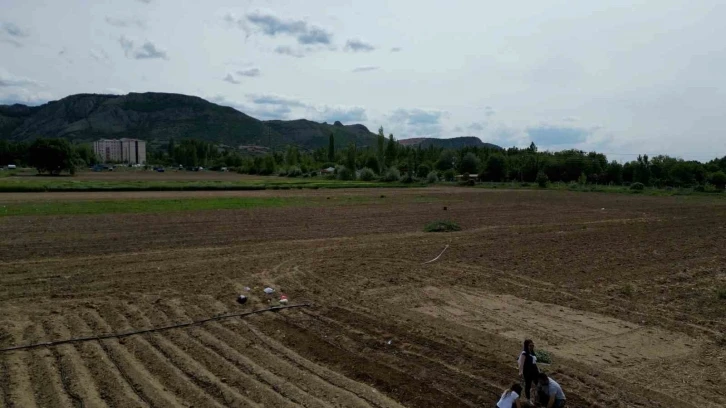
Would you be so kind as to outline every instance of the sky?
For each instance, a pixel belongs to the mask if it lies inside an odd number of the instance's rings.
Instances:
[[[78,93],[170,92],[194,95],[232,107],[259,119],[305,119],[349,124],[362,123],[374,132],[381,126],[397,138],[474,136],[504,146],[528,146],[533,140],[541,149],[560,150],[573,148],[607,153],[610,159],[631,160],[639,154],[665,154],[702,161],[726,154],[726,5],[722,0],[628,0],[511,0],[507,1],[471,0],[307,0],[236,0],[0,0],[0,104],[21,103],[35,105]]]

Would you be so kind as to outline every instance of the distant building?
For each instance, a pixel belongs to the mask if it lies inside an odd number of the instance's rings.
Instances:
[[[142,140],[123,138],[121,139],[103,139],[93,142],[93,148],[95,153],[103,163],[114,162],[134,164],[146,164],[146,142]]]

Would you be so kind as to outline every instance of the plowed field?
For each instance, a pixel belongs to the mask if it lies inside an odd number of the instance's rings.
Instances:
[[[288,295],[292,304],[310,302],[312,306],[209,322],[201,325],[126,337],[0,353],[0,407],[244,407],[248,406],[367,407],[492,407],[504,387],[517,380],[516,359],[525,336],[552,355],[553,364],[541,367],[562,385],[571,407],[726,407],[726,201],[701,197],[654,197],[538,191],[431,189],[233,193],[311,197],[311,204],[330,196],[366,196],[354,204],[166,213],[0,217],[0,347],[140,329],[268,307],[277,299],[261,292],[266,285]],[[424,233],[423,225],[438,218],[456,221],[464,230],[453,233]],[[8,196],[7,201],[52,199],[52,194]],[[67,194],[63,200],[104,199],[101,195]],[[235,302],[240,293],[251,298],[244,306]],[[438,261],[424,265],[449,245]],[[128,199],[153,197],[134,192]]]

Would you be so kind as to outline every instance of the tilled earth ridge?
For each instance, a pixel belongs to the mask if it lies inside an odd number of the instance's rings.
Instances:
[[[266,285],[288,295],[292,303],[311,302],[313,306],[137,336],[0,354],[0,407],[67,406],[373,406],[468,407],[494,404],[503,388],[517,379],[516,358],[524,336],[552,354],[554,363],[543,368],[562,384],[571,407],[717,407],[726,405],[723,334],[726,329],[726,303],[715,292],[726,287],[726,203],[719,200],[544,192],[481,192],[463,189],[425,191],[387,190],[384,198],[359,205],[154,214],[81,216],[9,217],[0,219],[0,346],[6,346],[157,326],[266,307],[275,303],[261,291]],[[464,227],[460,233],[440,234],[421,233],[425,222],[450,218]],[[379,191],[327,192],[379,197]],[[437,262],[423,266],[446,246],[450,246]],[[251,299],[244,307],[234,301],[240,293]],[[320,193],[301,191],[303,197]]]

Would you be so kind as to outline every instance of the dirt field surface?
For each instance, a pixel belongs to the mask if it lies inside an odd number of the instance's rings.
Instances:
[[[128,337],[0,353],[0,407],[168,407],[306,406],[311,407],[493,407],[502,389],[517,380],[516,359],[525,336],[552,355],[553,364],[541,367],[562,385],[570,407],[726,407],[726,298],[726,215],[726,201],[706,198],[656,197],[538,191],[513,192],[469,189],[388,190],[251,192],[243,193],[314,196],[350,194],[374,197],[360,205],[205,211],[179,213],[17,217],[0,218],[0,347],[146,328],[267,307],[283,292],[293,304],[310,302],[313,306],[216,321],[196,326]],[[457,221],[464,230],[454,233],[423,233],[423,225],[438,218]],[[243,306],[234,300],[243,293],[251,299]],[[266,285],[277,289],[272,297],[261,292]],[[438,260],[424,265],[447,247]]]

